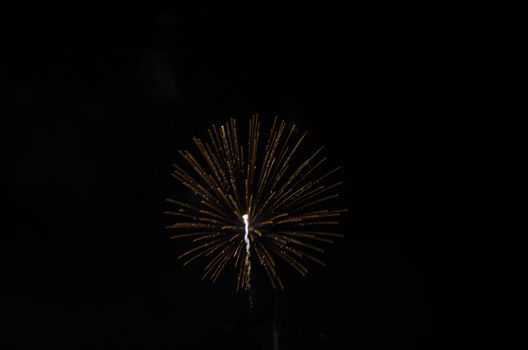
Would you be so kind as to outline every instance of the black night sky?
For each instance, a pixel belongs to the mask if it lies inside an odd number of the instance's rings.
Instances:
[[[201,264],[183,268],[177,258],[184,246],[168,239],[165,198],[182,192],[170,173],[179,149],[190,149],[192,135],[203,136],[208,126],[235,117],[243,124],[257,112],[265,125],[276,115],[310,132],[309,144],[324,146],[331,163],[343,166],[340,176],[345,182],[342,199],[349,212],[338,229],[346,236],[325,252],[326,268],[313,265],[306,279],[284,268],[285,291],[278,296],[277,321],[281,349],[428,349],[438,347],[446,336],[465,327],[461,320],[478,310],[474,287],[495,273],[481,242],[510,212],[509,197],[520,166],[518,118],[504,109],[505,89],[492,54],[504,44],[492,18],[496,9],[469,7],[399,6],[370,2],[345,8],[304,4],[300,7],[211,5],[152,7],[126,4],[121,8],[47,7],[19,13],[11,29],[20,47],[10,57],[11,97],[16,104],[15,185],[15,231],[5,231],[2,315],[7,318],[0,341],[8,349],[271,349],[274,296],[265,280],[255,283],[255,307],[250,311],[245,294],[234,292],[232,275],[224,274],[216,285],[200,280]]]

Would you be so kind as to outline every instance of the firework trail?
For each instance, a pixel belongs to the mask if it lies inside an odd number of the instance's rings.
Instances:
[[[337,189],[343,182],[330,180],[340,167],[325,170],[326,157],[321,156],[322,147],[304,158],[299,153],[299,148],[305,138],[306,132],[297,138],[295,124],[287,129],[286,122],[275,119],[265,142],[261,141],[260,123],[257,115],[250,119],[247,145],[239,144],[236,123],[234,119],[219,127],[213,125],[208,131],[208,141],[204,142],[198,138],[192,138],[198,150],[197,156],[188,151],[178,151],[185,161],[182,166],[174,164],[173,176],[198,199],[198,205],[167,198],[178,210],[164,212],[181,218],[177,222],[167,227],[178,231],[171,238],[190,238],[195,245],[180,255],[186,265],[201,257],[207,261],[202,278],[210,278],[214,283],[229,262],[233,262],[237,270],[236,289],[251,290],[252,252],[267,275],[274,289],[283,289],[284,285],[278,273],[278,258],[304,276],[309,271],[302,260],[307,259],[324,266],[323,262],[312,254],[325,252],[319,245],[333,242],[333,238],[343,236],[325,228],[337,225],[337,218],[347,209],[328,209],[338,196]]]
[[[245,265],[246,273],[248,277],[246,288],[247,289],[249,290],[251,286],[250,284],[251,270],[250,258],[251,254],[250,250],[251,246],[249,239],[249,226],[248,215],[244,213],[243,217],[245,229],[244,239],[246,248]]]

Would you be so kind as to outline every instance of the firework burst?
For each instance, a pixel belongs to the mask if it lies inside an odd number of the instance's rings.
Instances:
[[[214,125],[208,130],[208,141],[204,142],[198,138],[192,138],[198,150],[196,156],[187,151],[178,151],[184,160],[182,166],[174,164],[173,176],[182,184],[189,189],[198,200],[196,204],[166,199],[178,208],[164,213],[179,217],[178,222],[166,227],[177,231],[171,238],[190,238],[195,245],[179,256],[186,265],[199,258],[205,258],[206,264],[202,279],[209,278],[215,282],[228,263],[233,262],[237,272],[236,288],[249,290],[251,285],[252,261],[256,260],[266,273],[274,289],[283,289],[284,285],[278,273],[277,264],[280,259],[304,276],[308,271],[304,261],[307,259],[324,266],[324,264],[315,254],[324,252],[320,244],[333,243],[333,239],[343,236],[325,229],[337,224],[337,218],[347,209],[326,209],[338,196],[337,189],[343,182],[330,180],[339,167],[325,170],[326,158],[321,155],[322,147],[303,159],[299,154],[299,149],[307,133],[298,136],[295,126],[287,127],[285,122],[275,119],[267,136],[262,142],[260,124],[257,115],[250,118],[247,144],[239,144],[236,122],[232,119],[218,127]]]

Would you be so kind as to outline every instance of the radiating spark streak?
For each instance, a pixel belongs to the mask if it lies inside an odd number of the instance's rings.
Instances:
[[[181,234],[173,235],[169,238],[173,239],[178,238],[182,238],[196,236],[202,236],[207,234],[205,233],[200,232],[198,233],[193,233]]]
[[[202,244],[196,247],[185,252],[178,256],[178,259],[180,259],[195,252],[200,250],[201,249],[209,247],[212,245],[217,244],[220,242],[226,241],[224,237],[221,237],[221,238],[208,242]]]
[[[309,248],[319,252],[322,253],[324,252],[324,249],[318,247],[307,243],[304,243],[296,239],[295,239],[288,237],[282,236],[282,237],[278,234],[268,234],[271,238],[275,237],[275,239],[283,243],[284,244],[292,243],[300,246]]]
[[[223,242],[217,243],[211,247],[208,247],[207,249],[200,252],[196,254],[187,260],[183,263],[184,266],[187,265],[198,258],[202,256],[206,256],[209,255],[208,253],[212,252],[223,245],[224,243],[225,245],[225,241],[221,241]],[[183,256],[181,255],[177,258],[182,258]],[[195,251],[191,252],[194,253],[194,252]],[[203,248],[205,247],[200,247]]]
[[[283,246],[271,246],[271,250],[275,252],[278,256],[286,261],[291,266],[303,276],[305,276],[308,271],[306,267],[305,267],[294,258],[289,255],[284,251]]]
[[[167,202],[172,203],[179,206],[183,208],[186,208],[197,214],[202,214],[215,218],[222,220],[226,220],[226,217],[209,211],[202,209],[196,207],[185,203],[174,200],[175,199],[170,199],[166,199]],[[183,210],[185,209],[181,209],[179,210]]]
[[[271,282],[274,289],[277,289],[277,283],[282,289],[282,284],[275,271],[274,266],[275,265],[272,260],[272,258],[270,262],[269,257],[269,253],[267,256],[265,251],[261,247],[257,246],[256,245],[255,250],[260,261],[262,266],[263,266],[268,277]]]
[[[229,259],[229,254],[232,248],[233,247],[229,246],[220,251],[209,263],[205,268],[205,272],[201,279],[203,279],[210,273],[215,270],[215,268],[219,266],[225,258]]]
[[[277,179],[274,182],[271,190],[271,194],[267,200],[261,207],[261,209],[259,213],[267,209],[270,203],[276,202],[280,200],[292,192],[297,192],[296,188],[307,176],[326,160],[324,159],[320,161],[309,169],[302,177],[299,176],[304,168],[308,165],[312,158],[316,156],[319,152],[318,150],[314,155],[307,160],[286,183],[286,184],[276,191],[275,190],[276,185],[278,184],[279,180],[283,173],[279,174]],[[297,177],[298,179],[295,184],[291,185],[291,182],[296,179]],[[288,167],[283,167],[284,172]],[[290,189],[285,192],[288,187]]]
[[[318,236],[323,235],[324,235],[324,233],[316,232],[307,232],[309,233],[303,232],[282,231],[281,230],[281,234],[284,235],[314,240],[322,242],[330,243],[330,244],[334,243],[334,241],[326,238],[322,238]],[[341,238],[344,236],[342,235],[336,235],[337,237]]]
[[[284,285],[279,275],[279,266],[284,262],[302,275],[306,275],[308,269],[303,263],[305,259],[324,265],[320,259],[312,254],[325,252],[321,244],[330,244],[344,235],[324,231],[324,227],[337,224],[337,219],[347,210],[334,208],[330,206],[339,196],[334,190],[341,185],[340,181],[328,181],[339,169],[324,170],[327,158],[322,155],[323,146],[303,158],[302,153],[308,132],[298,133],[295,125],[289,127],[276,117],[267,133],[262,133],[258,116],[253,116],[249,121],[247,140],[240,144],[237,124],[233,118],[223,125],[213,125],[207,132],[206,141],[194,136],[192,140],[198,152],[194,153],[185,150],[177,152],[184,159],[181,165],[173,164],[173,176],[196,197],[192,204],[168,198],[167,202],[179,209],[164,211],[179,220],[165,227],[181,232],[171,235],[171,239],[187,238],[195,245],[177,257],[185,260],[184,266],[201,257],[207,261],[202,278],[216,281],[229,262],[234,263],[236,274],[236,289],[250,290],[253,270],[251,255],[265,273],[274,289],[283,289]],[[283,261],[276,261],[277,256]]]

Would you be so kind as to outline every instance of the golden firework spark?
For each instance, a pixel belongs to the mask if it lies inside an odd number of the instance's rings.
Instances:
[[[177,210],[164,213],[181,217],[180,221],[166,227],[179,231],[170,238],[191,238],[194,246],[179,256],[185,265],[203,256],[207,261],[202,279],[209,278],[214,283],[229,262],[233,262],[237,271],[236,288],[250,289],[252,252],[269,278],[274,289],[283,289],[284,285],[278,273],[277,258],[281,259],[304,276],[309,271],[304,263],[305,258],[324,266],[325,264],[311,252],[324,253],[319,244],[334,243],[332,239],[343,235],[329,232],[323,228],[338,224],[337,219],[347,209],[326,209],[327,205],[338,197],[336,190],[342,183],[341,181],[328,182],[339,167],[324,171],[325,158],[321,154],[323,146],[307,157],[296,163],[299,148],[306,136],[306,132],[297,137],[295,125],[287,128],[285,121],[280,122],[275,118],[266,141],[262,143],[259,116],[253,116],[249,123],[249,138],[245,147],[239,144],[236,123],[234,118],[219,127],[214,125],[209,129],[207,143],[196,137],[192,138],[198,150],[198,157],[187,151],[178,151],[185,161],[184,166],[174,165],[173,176],[192,192],[198,199],[199,204],[194,205],[173,199],[166,200],[177,206]]]

